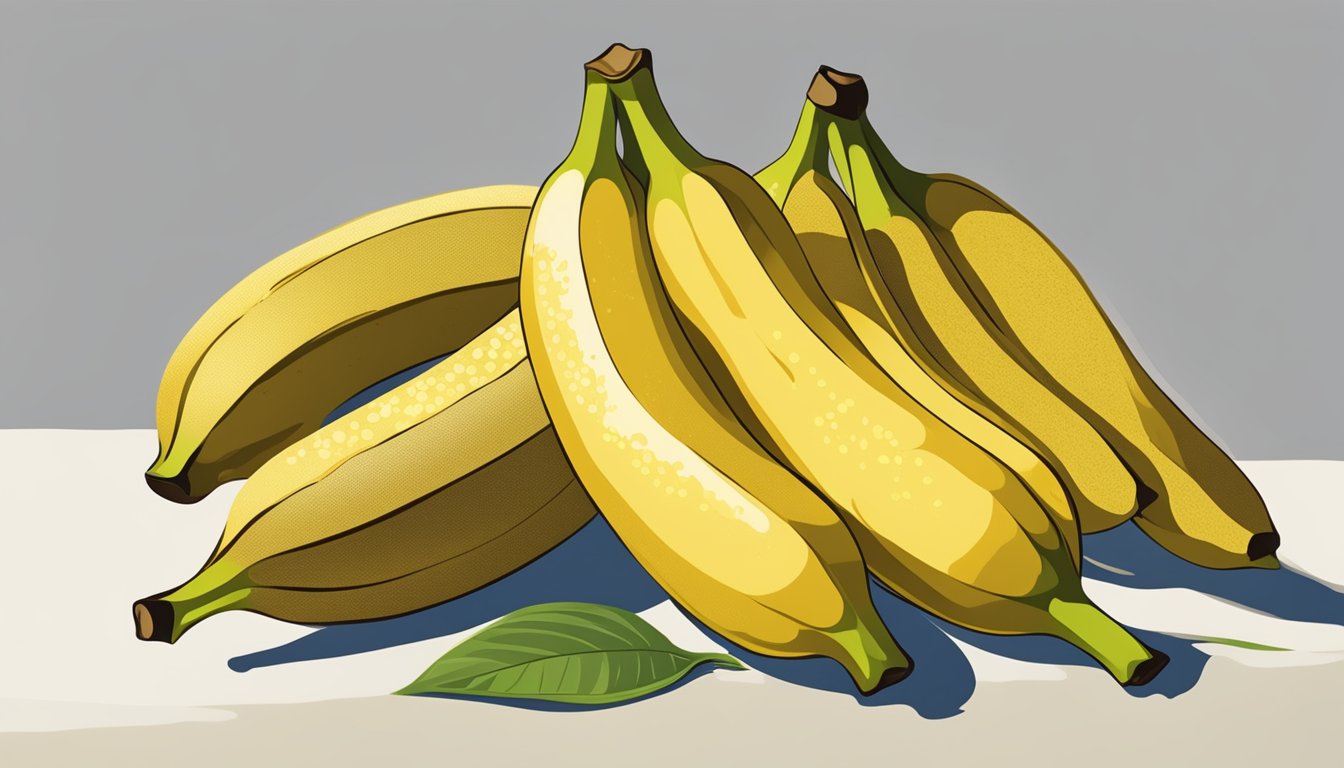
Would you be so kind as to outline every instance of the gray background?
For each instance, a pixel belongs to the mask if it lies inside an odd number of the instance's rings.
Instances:
[[[0,427],[151,427],[157,379],[179,338],[209,304],[256,265],[330,227],[372,209],[454,188],[495,183],[539,183],[567,151],[577,121],[582,63],[614,40],[654,49],[664,97],[683,131],[701,150],[753,171],[774,158],[787,142],[810,75],[820,62],[867,75],[874,99],[869,113],[899,157],[918,170],[961,172],[986,184],[1026,213],[1068,253],[1168,388],[1239,458],[1344,458],[1340,226],[1344,161],[1344,4],[1333,2],[1144,2],[628,3],[0,2]]]

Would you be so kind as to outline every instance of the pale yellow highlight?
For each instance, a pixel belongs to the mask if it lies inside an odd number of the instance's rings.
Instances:
[[[615,491],[612,500],[620,503],[692,567],[717,582],[746,595],[765,596],[790,588],[804,574],[813,554],[800,537],[750,494],[701,458],[653,418],[623,382],[604,345],[588,292],[579,255],[578,225],[585,177],[575,170],[556,178],[547,194],[547,204],[535,211],[530,239],[533,288],[549,366],[568,405],[563,408],[550,407],[562,436],[568,431],[579,437],[580,445],[566,444],[580,478],[598,476]],[[839,614],[838,606],[822,605],[820,613],[829,614],[816,624],[827,627]],[[743,568],[743,560],[757,557],[769,561]],[[561,418],[574,422],[568,430],[558,423]]]
[[[515,310],[470,343],[413,380],[359,408],[340,421],[329,424],[272,459],[260,468],[238,493],[222,539],[230,542],[240,529],[276,501],[276,489],[305,487],[328,475],[349,459],[395,437],[491,382],[527,358],[518,314]],[[503,364],[497,374],[468,371],[459,361],[488,346],[493,341],[501,341],[501,347],[495,350]],[[452,386],[454,395],[437,397],[433,403],[416,402],[413,394],[444,386]]]

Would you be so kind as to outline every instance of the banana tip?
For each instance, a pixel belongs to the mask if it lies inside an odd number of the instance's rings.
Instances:
[[[133,606],[133,613],[137,637],[141,640],[149,641],[172,642],[173,611],[171,604],[166,601],[157,599],[145,599],[136,602]]]
[[[152,469],[145,473],[146,484],[159,496],[175,503],[184,504],[192,504],[201,500],[205,496],[195,494],[191,491],[189,479],[183,474],[172,476],[157,475]]]
[[[913,670],[913,665],[912,663],[905,666],[889,668],[882,673],[874,686],[870,689],[862,692],[864,696],[871,696],[882,690],[907,678]]]
[[[1150,657],[1137,665],[1127,681],[1122,684],[1128,687],[1136,687],[1145,685],[1155,678],[1170,661],[1170,657],[1163,652],[1149,648]]]
[[[1253,562],[1268,558],[1273,564],[1265,566],[1272,568],[1277,567],[1277,560],[1273,557],[1280,545],[1280,535],[1273,530],[1252,535],[1248,543],[1246,553],[1248,558]]]
[[[818,70],[807,93],[807,98],[815,105],[824,111],[845,119],[857,119],[865,112],[868,102],[869,96],[866,84],[860,75],[845,73],[824,65]]]

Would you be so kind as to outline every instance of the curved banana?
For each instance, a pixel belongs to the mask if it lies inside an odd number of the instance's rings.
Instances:
[[[370,213],[327,232],[279,256],[245,278],[211,306],[186,335],[170,359],[159,387],[156,413],[160,450],[145,479],[153,490],[174,502],[193,503],[229,480],[247,477],[285,446],[316,430],[333,410],[360,391],[395,374],[455,350],[505,315],[516,303],[518,254],[535,187],[498,186],[449,192]]]
[[[996,633],[1049,633],[1071,641],[1099,660],[1119,680],[1130,685],[1146,682],[1165,664],[1165,656],[1144,646],[1086,599],[1062,534],[1031,492],[1002,464],[942,422],[896,386],[867,358],[842,359],[833,349],[849,342],[842,333],[828,333],[825,321],[804,322],[822,289],[795,269],[771,269],[770,264],[798,264],[806,261],[782,213],[748,174],[700,155],[677,133],[656,91],[647,51],[638,51],[610,77],[649,170],[647,220],[658,276],[688,336],[715,380],[780,458],[829,498],[851,527],[869,569],[885,586],[933,613],[965,626]]]
[[[612,528],[648,572],[681,605],[723,636],[756,652],[783,657],[823,655],[842,663],[862,692],[869,693],[905,677],[910,664],[873,609],[859,551],[843,523],[819,497],[766,455],[729,416],[703,371],[696,369],[650,270],[637,198],[617,155],[614,106],[601,72],[619,71],[622,50],[615,48],[589,64],[582,120],[573,150],[541,188],[529,226],[521,272],[520,303],[523,325],[543,399],[572,466]]]
[[[1012,342],[982,313],[970,291],[927,228],[883,183],[873,164],[853,135],[857,125],[851,117],[863,113],[867,90],[853,77],[822,67],[809,92],[809,102],[827,112],[826,129],[834,142],[836,166],[854,197],[871,257],[873,283],[906,318],[906,344],[928,366],[942,369],[958,398],[1034,449],[1056,471],[1075,504],[1079,524],[1084,534],[1107,529],[1127,522],[1138,509],[1139,490],[1129,470],[1102,436],[1081,416],[1014,358]],[[834,95],[842,91],[850,98],[842,102]]]
[[[461,596],[496,580],[539,557],[583,526],[596,511],[569,469],[536,390],[516,309],[486,332],[425,373],[294,444],[262,466],[239,490],[217,548],[196,576],[178,588],[138,601],[133,608],[139,638],[174,642],[195,623],[224,610],[245,609],[294,623],[323,624],[370,620],[409,613]]]
[[[1082,560],[1079,532],[1073,504],[1055,472],[1026,445],[974,409],[980,404],[952,382],[952,377],[916,344],[911,326],[881,280],[853,205],[829,174],[824,117],[811,101],[805,102],[794,138],[784,155],[754,176],[788,218],[810,269],[822,287],[830,303],[818,309],[834,324],[844,324],[891,380],[936,417],[1008,466],[1041,502],[1045,510],[1054,516],[1077,568]]]
[[[1212,568],[1277,567],[1278,537],[1261,496],[1236,464],[1189,420],[1142,368],[1075,269],[1062,253],[1019,213],[972,181],[949,175],[924,175],[909,170],[896,161],[860,109],[856,121],[840,121],[856,177],[863,172],[875,177],[889,199],[900,199],[908,227],[916,222],[948,258],[947,268],[960,274],[972,300],[1009,342],[1018,359],[1099,431],[1142,482],[1156,494],[1133,519],[1157,544],[1194,563]],[[860,207],[878,203],[878,191],[854,191]],[[861,78],[850,76],[852,88],[863,87]]]

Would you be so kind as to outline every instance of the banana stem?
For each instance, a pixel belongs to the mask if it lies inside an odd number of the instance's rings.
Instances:
[[[775,161],[756,174],[756,179],[778,206],[782,208],[791,189],[804,174],[810,171],[829,177],[829,156],[824,138],[829,120],[811,101],[805,101],[792,141],[785,152]]]
[[[892,188],[864,133],[860,120],[829,117],[827,133],[830,150],[842,182],[849,191],[862,222],[867,226],[876,226],[890,218],[894,211],[908,216],[913,214]]]
[[[1168,657],[1160,652],[1147,647],[1116,622],[1091,603],[1084,601],[1073,601],[1053,598],[1048,607],[1048,613],[1056,620],[1058,636],[1076,645],[1097,660],[1123,685],[1141,685],[1152,679],[1167,663]]]
[[[219,560],[209,565],[195,577],[176,589],[136,601],[132,608],[139,639],[173,643],[199,621],[222,611],[241,608],[251,593],[252,584],[243,577],[240,569],[225,560]]]
[[[622,161],[626,167],[646,190],[649,182],[649,170],[640,148],[634,132],[622,104],[616,103],[616,110],[617,122],[620,130],[622,143]]]
[[[586,76],[585,92],[580,122],[574,145],[564,164],[565,167],[588,169],[603,169],[619,176],[619,169],[606,167],[617,162],[619,158],[615,151],[616,143],[616,127],[615,112],[609,85],[598,73],[590,70]]]
[[[667,112],[659,94],[650,69],[643,67],[627,78],[611,85],[611,91],[619,103],[644,162],[649,165],[667,165],[672,167],[693,168],[710,162],[689,144],[676,128]]]

